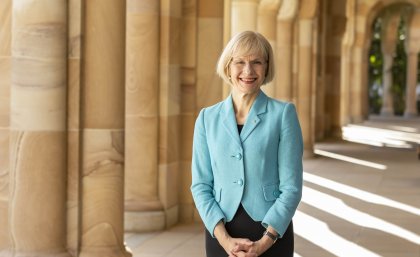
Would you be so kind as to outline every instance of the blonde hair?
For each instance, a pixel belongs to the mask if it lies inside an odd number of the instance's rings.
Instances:
[[[274,77],[274,60],[272,47],[268,41],[264,36],[257,32],[251,31],[245,31],[235,35],[228,43],[224,49],[218,61],[216,69],[217,74],[226,82],[229,84],[231,84],[229,77],[229,65],[233,57],[236,56],[261,55],[267,62],[266,72],[264,82],[263,80],[263,85],[268,83],[272,81]]]

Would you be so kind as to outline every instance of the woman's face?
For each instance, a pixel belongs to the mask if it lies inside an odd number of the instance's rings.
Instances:
[[[248,94],[252,94],[258,92],[265,79],[265,76],[267,68],[267,62],[265,58],[259,55],[249,55],[247,56],[241,56],[233,57],[229,65],[231,84],[232,82],[232,89],[238,93]]]

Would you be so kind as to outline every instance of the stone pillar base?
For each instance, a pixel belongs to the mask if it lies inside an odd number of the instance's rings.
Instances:
[[[194,211],[195,207],[193,203],[181,203],[179,206],[179,214],[178,216],[179,222],[184,223],[190,223],[194,221]]]
[[[364,121],[364,117],[359,115],[357,116],[352,116],[351,121],[353,123],[362,123]]]
[[[147,232],[160,231],[168,228],[173,226],[178,223],[179,217],[179,209],[178,204],[168,209],[159,211],[125,211],[124,216],[124,224],[125,232],[137,232],[135,233],[143,232]]]
[[[132,257],[132,253],[130,252],[126,249],[115,248],[105,247],[98,247],[92,248],[94,247],[91,247],[87,248],[82,248],[81,253],[80,251],[79,257]]]
[[[335,139],[342,139],[343,135],[342,127],[338,126],[332,126],[330,133],[330,137],[334,138]]]
[[[163,230],[165,227],[165,213],[162,209],[161,211],[125,211],[124,216],[124,224],[125,232],[149,232]]]
[[[168,209],[167,209],[165,214],[166,218],[166,228],[169,228],[177,224],[179,220],[179,207],[180,206],[176,205],[172,207],[171,207]]]
[[[304,149],[303,154],[303,159],[310,159],[315,157],[315,154],[313,149]]]
[[[388,108],[382,108],[380,112],[380,115],[383,116],[387,117],[394,116],[394,111],[392,109]]]
[[[413,118],[418,117],[418,114],[415,112],[410,112],[406,111],[405,113],[404,111],[404,117],[407,118]]]

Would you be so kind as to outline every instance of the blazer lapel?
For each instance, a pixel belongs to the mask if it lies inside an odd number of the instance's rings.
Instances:
[[[260,91],[259,94],[256,99],[252,106],[240,135],[241,142],[244,142],[258,125],[261,121],[260,115],[266,112],[267,108],[267,103],[268,99],[264,92]]]
[[[232,97],[230,94],[229,97],[224,101],[223,106],[221,112],[221,114],[223,118],[223,126],[226,130],[227,132],[238,145],[238,146],[242,147],[241,141],[239,137],[235,115],[233,106]]]

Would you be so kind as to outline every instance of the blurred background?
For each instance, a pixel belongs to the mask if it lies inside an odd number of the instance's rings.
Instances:
[[[420,50],[420,0],[1,0],[0,5],[0,256],[91,256],[204,257],[204,230],[190,194],[192,135],[196,116],[201,109],[224,99],[230,90],[215,73],[216,62],[224,46],[233,34],[246,30],[258,31],[268,39],[274,49],[276,70],[275,80],[262,88],[271,97],[296,104],[304,140],[304,196],[294,218],[296,256],[420,256]]]

